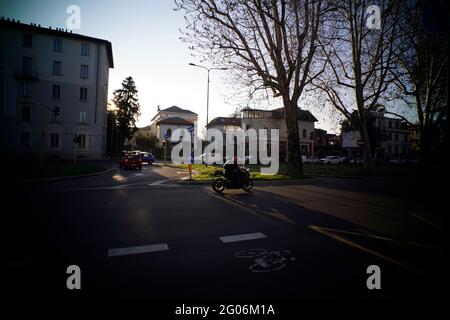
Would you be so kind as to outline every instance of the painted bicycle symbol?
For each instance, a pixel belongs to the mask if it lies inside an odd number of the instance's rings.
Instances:
[[[286,263],[289,261],[295,261],[295,257],[290,257],[290,251],[286,250],[273,251],[269,251],[265,249],[246,249],[248,250],[243,250],[236,253],[235,256],[239,258],[253,258],[255,263],[248,268],[253,272],[268,272],[277,271],[285,267]]]

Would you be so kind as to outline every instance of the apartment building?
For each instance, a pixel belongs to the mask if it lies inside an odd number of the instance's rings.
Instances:
[[[387,160],[395,158],[399,158],[408,159],[411,152],[411,131],[408,127],[406,121],[405,123],[402,119],[386,117],[383,112],[377,112],[375,115],[374,124],[376,129],[378,140],[377,146],[375,152],[375,159]]]
[[[106,112],[108,89],[109,68],[114,68],[112,46],[109,41],[82,35],[58,28],[45,27],[35,24],[24,24],[19,21],[2,17],[0,21],[0,94],[1,152],[32,155],[42,153],[48,158],[68,159],[73,157],[75,150],[79,158],[98,159],[103,156],[106,150]]]

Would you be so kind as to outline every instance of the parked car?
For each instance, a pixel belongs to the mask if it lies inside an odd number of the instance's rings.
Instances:
[[[387,163],[392,164],[403,164],[407,163],[407,160],[399,158],[396,158],[392,159]]]
[[[347,161],[351,164],[362,164],[364,163],[364,159],[362,158],[352,158]]]
[[[143,162],[150,164],[150,165],[154,163],[155,161],[155,160],[154,156],[150,153],[143,152],[139,154],[139,156],[142,162],[145,163]]]
[[[345,158],[344,157],[334,156],[326,156],[328,157],[321,158],[320,161],[321,164],[340,164],[344,163]]]
[[[303,159],[303,162],[306,163],[318,163],[321,161],[317,158],[315,157],[311,157],[309,158]]]
[[[138,156],[140,155],[130,155],[126,154],[123,158],[119,164],[119,167],[122,168],[128,169],[129,168],[136,168],[140,170],[142,170],[142,162],[140,157]]]

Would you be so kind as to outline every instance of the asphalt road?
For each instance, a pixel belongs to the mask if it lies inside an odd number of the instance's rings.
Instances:
[[[435,211],[419,199],[393,195],[389,181],[379,180],[327,179],[309,184],[256,186],[250,194],[240,190],[230,190],[222,195],[215,194],[209,186],[180,186],[175,181],[187,174],[173,168],[147,166],[141,171],[115,169],[110,173],[93,177],[37,184],[20,185],[12,189],[16,205],[9,211],[5,270],[7,287],[11,289],[11,297],[64,297],[69,299],[106,298],[165,300],[201,299],[206,300],[252,299],[258,301],[337,298],[382,299],[429,298],[439,294],[443,287],[445,230]],[[82,290],[68,290],[66,286],[66,267],[77,264],[81,269]],[[381,290],[369,290],[366,285],[369,265],[378,265],[381,271]],[[147,251],[136,255],[135,250]]]

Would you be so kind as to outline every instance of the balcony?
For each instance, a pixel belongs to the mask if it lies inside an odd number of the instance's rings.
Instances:
[[[37,71],[27,70],[19,69],[15,69],[14,72],[14,76],[19,79],[24,80],[35,80],[35,81],[39,80],[38,73]]]

